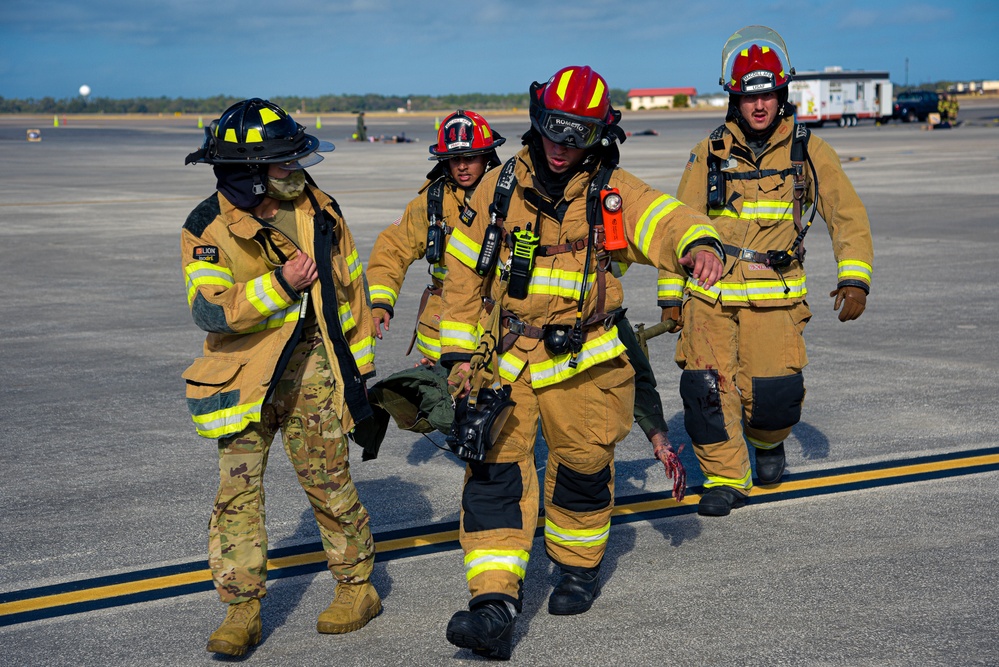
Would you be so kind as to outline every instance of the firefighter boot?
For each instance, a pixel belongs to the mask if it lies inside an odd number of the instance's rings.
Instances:
[[[580,614],[589,610],[600,591],[599,568],[571,568],[561,565],[562,571],[559,581],[551,593],[548,603],[548,612],[553,615],[571,615]]]
[[[382,608],[378,593],[370,582],[366,581],[357,584],[337,583],[334,599],[328,607],[319,615],[317,623],[317,632],[327,634],[341,634],[358,630],[379,614]]]
[[[712,488],[703,494],[698,505],[698,514],[704,516],[727,516],[731,510],[744,506],[747,502],[747,496],[728,486],[718,486]]]
[[[455,646],[471,649],[476,655],[499,660],[509,660],[512,653],[512,642],[516,616],[511,604],[496,600],[488,600],[474,606],[468,611],[457,611],[449,621],[446,632],[447,640]]]
[[[783,441],[776,446],[770,449],[766,449],[756,448],[757,477],[760,484],[763,485],[775,484],[779,482],[785,470],[785,453]]]
[[[261,636],[260,599],[251,599],[245,602],[229,604],[226,616],[221,625],[211,635],[206,648],[209,652],[218,653],[236,657],[244,655],[249,648],[259,643]]]

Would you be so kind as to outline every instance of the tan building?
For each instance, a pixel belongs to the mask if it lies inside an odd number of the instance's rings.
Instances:
[[[692,106],[696,104],[696,89],[692,87],[679,87],[675,88],[645,88],[629,90],[627,95],[631,110],[664,108],[673,108],[675,96],[684,95],[688,98],[686,106]]]

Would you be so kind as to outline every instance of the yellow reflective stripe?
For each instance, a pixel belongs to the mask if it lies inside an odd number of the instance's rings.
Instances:
[[[676,251],[678,258],[682,257],[683,252],[693,241],[705,238],[709,238],[720,242],[720,238],[717,233],[714,227],[710,225],[695,225],[690,227],[680,240],[677,246]]]
[[[259,110],[259,114],[263,125],[265,125],[270,123],[281,119],[281,117],[271,109],[266,107],[261,107]]]
[[[748,281],[744,283],[720,282],[707,289],[700,286],[696,280],[692,279],[688,280],[687,285],[691,292],[695,292],[709,297],[713,300],[720,298],[724,304],[736,303],[747,303],[751,301],[793,299],[803,298],[807,293],[804,276],[795,279],[787,280],[783,284],[779,281]],[[785,293],[785,283],[788,290]]]
[[[727,217],[738,218],[739,216],[737,213],[729,209],[709,209],[708,214],[711,218],[718,217]]]
[[[759,449],[768,450],[776,448],[780,443],[770,443],[761,441],[751,437],[747,435],[745,435],[746,440],[752,445]]]
[[[527,551],[519,550],[471,550],[464,558],[466,577],[469,581],[479,574],[489,571],[504,571],[514,573],[522,580],[525,576],[530,556]]]
[[[455,229],[447,243],[446,252],[454,257],[463,264],[474,270],[481,250],[481,244],[477,243],[463,233],[459,229]]]
[[[441,344],[439,338],[428,336],[417,330],[416,348],[425,356],[430,359],[436,360],[440,358],[441,352]]]
[[[671,211],[680,206],[681,202],[669,195],[664,194],[652,202],[640,218],[636,227],[636,234],[635,243],[646,257],[647,256],[658,222]]]
[[[368,364],[373,363],[374,359],[375,345],[375,339],[371,335],[362,339],[358,342],[350,346],[350,349],[355,361],[359,367]]]
[[[233,128],[228,128],[225,133],[224,140],[226,142],[239,143],[237,136]]]
[[[526,364],[526,359],[519,359],[511,350],[500,356],[499,361],[499,373],[502,378],[510,382],[516,381]]]
[[[338,312],[341,328],[341,330],[344,334],[356,326],[356,322],[353,317],[351,308],[349,303],[345,303],[339,307]]]
[[[685,278],[659,278],[657,284],[657,296],[659,300],[682,300],[683,294],[683,288],[686,282]]]
[[[720,486],[730,486],[749,490],[752,486],[751,477],[751,469],[746,472],[743,478],[737,479],[711,475],[706,475],[706,480],[703,485],[705,489]]]
[[[348,265],[349,277],[350,282],[352,282],[358,278],[363,272],[363,265],[355,248],[348,256],[346,260]]]
[[[268,329],[279,328],[287,323],[296,321],[300,318],[301,304],[301,300],[293,304],[287,308],[272,315],[261,322],[246,330],[241,333],[254,333]]]
[[[557,85],[556,92],[560,100],[564,101],[567,88],[572,76],[573,70],[569,69],[562,74]]]
[[[268,273],[251,281],[246,284],[246,294],[247,298],[260,314],[266,317],[291,305],[284,300],[274,287],[273,273]]]
[[[780,200],[763,200],[754,202],[744,202],[740,218],[770,219],[781,220],[793,220],[793,203]]]
[[[194,261],[184,267],[187,296],[189,307],[192,303],[199,286],[208,285],[220,286],[224,288],[228,288],[235,284],[232,272],[227,269],[208,262]]]
[[[474,351],[478,344],[479,334],[477,325],[473,326],[458,322],[452,321],[441,321],[441,345],[444,347],[457,347]]]
[[[550,541],[565,546],[595,547],[604,545],[608,539],[611,522],[607,521],[604,525],[594,529],[566,529],[558,526],[546,517],[545,522],[545,538]]]
[[[430,272],[431,276],[439,280],[443,281],[447,274],[447,268],[439,264],[435,264],[430,267]]]
[[[843,260],[838,263],[838,280],[858,279],[868,283],[872,281],[872,266],[866,263],[858,260]]]
[[[587,108],[590,109],[598,107],[603,98],[604,88],[603,82],[599,79],[597,79],[593,94]]]
[[[625,347],[617,335],[617,326],[596,338],[586,341],[576,359],[576,368],[570,367],[571,354],[559,355],[540,363],[530,365],[531,383],[536,388],[552,385],[564,381],[597,364],[619,356],[625,352]]]
[[[398,294],[396,291],[385,285],[376,284],[370,286],[369,291],[372,302],[384,302],[393,307],[398,299]]]
[[[556,296],[573,299],[578,298],[583,276],[582,272],[568,271],[560,269],[551,269],[539,267],[534,268],[528,286],[528,294],[536,294]],[[588,292],[595,281],[595,277],[592,273],[588,276],[587,285]]]
[[[246,428],[250,423],[259,421],[263,399],[252,403],[239,405],[200,415],[193,415],[192,419],[199,435],[209,438],[218,438],[237,433]]]

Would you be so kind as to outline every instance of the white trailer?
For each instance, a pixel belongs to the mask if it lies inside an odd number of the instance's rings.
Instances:
[[[893,91],[888,72],[845,71],[838,67],[829,67],[821,72],[799,72],[794,75],[789,86],[789,101],[797,106],[797,122],[821,127],[825,122],[836,122],[840,127],[853,126],[861,119],[882,120],[892,117]]]

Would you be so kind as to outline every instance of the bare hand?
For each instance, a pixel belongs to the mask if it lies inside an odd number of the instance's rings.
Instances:
[[[683,325],[682,314],[682,308],[678,306],[662,307],[661,322],[673,322],[667,329],[668,333],[676,333],[680,331]]]
[[[372,307],[372,319],[375,336],[379,339],[383,339],[383,330],[388,333],[389,329],[390,317],[389,312],[381,308],[376,308]]]
[[[677,453],[673,448],[664,432],[657,431],[652,434],[651,438],[654,456],[664,465],[666,477],[673,479],[672,497],[678,502],[682,501],[685,495],[686,485],[686,471]]]
[[[414,364],[414,368],[422,367],[426,367],[432,369],[434,368],[436,364],[434,360],[424,356],[420,360],[418,363]]]
[[[470,362],[463,362],[452,367],[451,371],[448,377],[448,382],[449,390],[455,400],[459,400],[468,394],[471,390],[470,376],[471,376]]]
[[[721,277],[724,271],[724,264],[715,253],[705,248],[695,253],[689,252],[681,257],[679,261],[681,265],[691,269],[692,277],[696,279],[702,287],[708,288],[715,284]]]
[[[293,258],[285,263],[282,268],[282,276],[297,292],[301,292],[311,286],[318,278],[318,270],[316,265],[312,258],[301,252]]]

